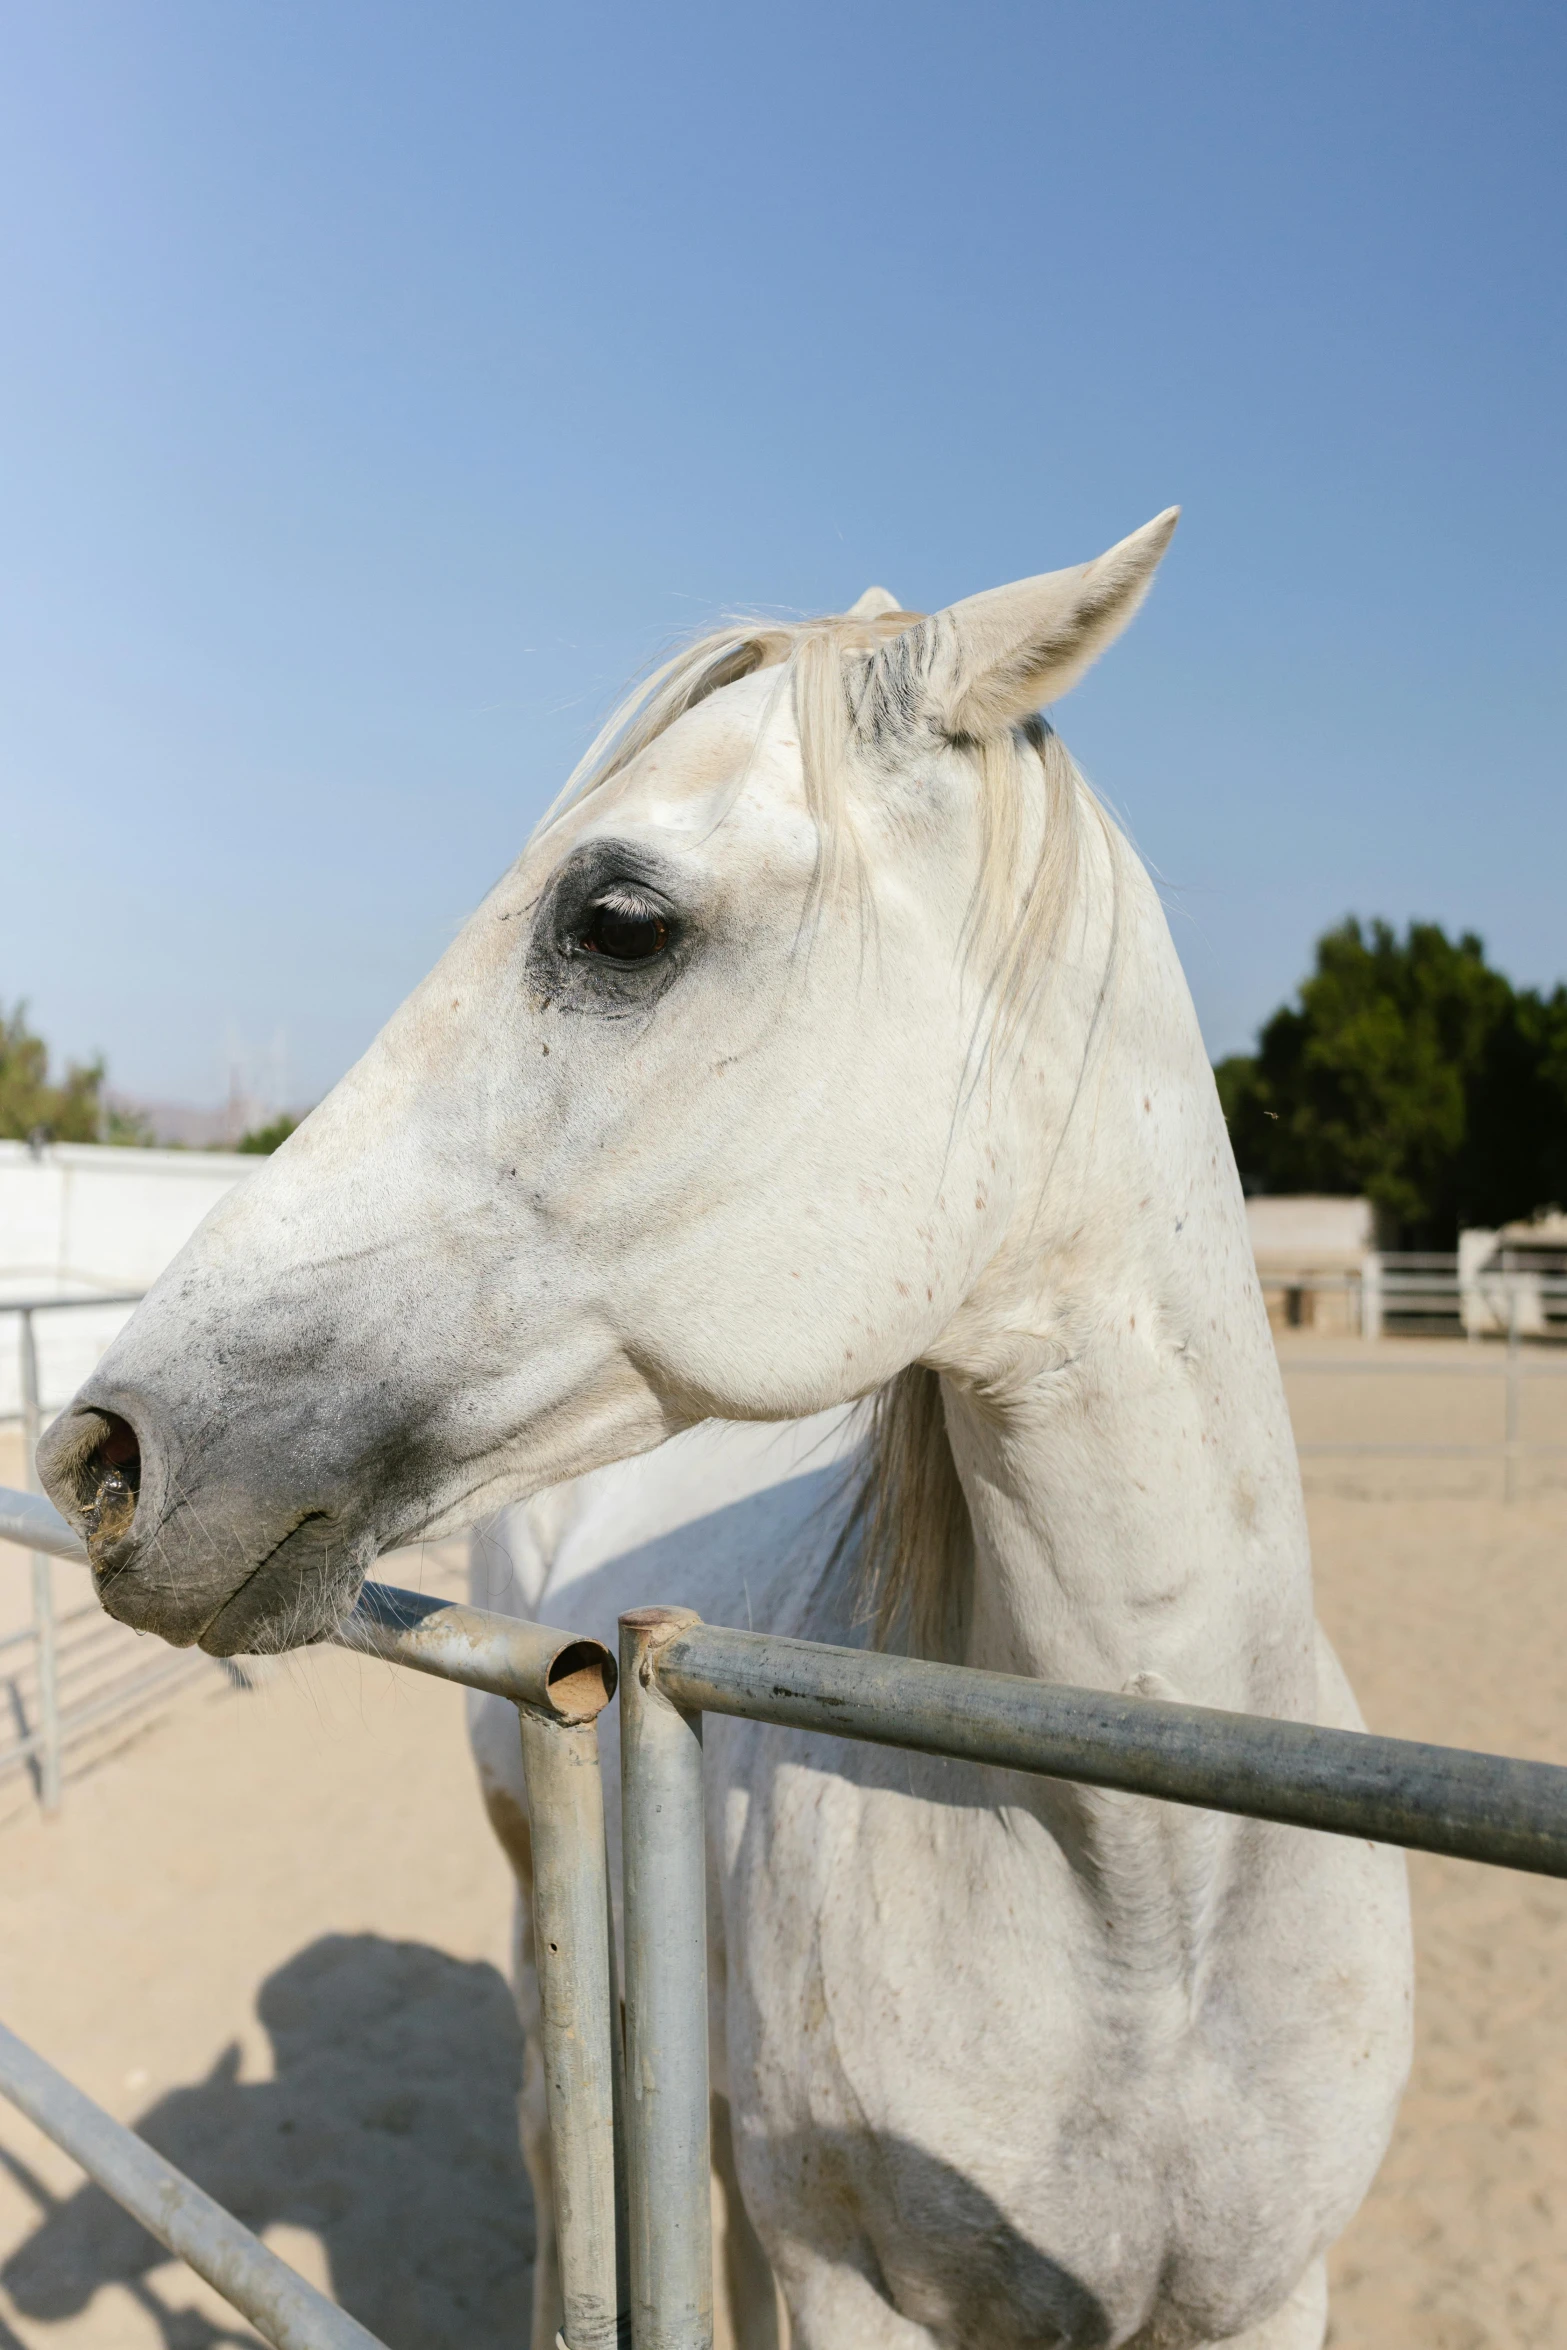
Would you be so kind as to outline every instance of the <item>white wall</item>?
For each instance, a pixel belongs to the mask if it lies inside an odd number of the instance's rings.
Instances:
[[[1362,1258],[1375,1248],[1374,1214],[1367,1199],[1315,1195],[1250,1196],[1246,1202],[1248,1230],[1260,1270],[1357,1270]]]
[[[203,1152],[155,1151],[82,1145],[50,1145],[37,1152],[27,1143],[0,1142],[0,1420],[20,1412],[19,1317],[4,1310],[6,1299],[89,1296],[101,1291],[145,1291],[225,1192],[260,1166],[257,1157]],[[130,1307],[82,1308],[40,1315],[34,1320],[45,1414],[66,1402],[129,1315]]]

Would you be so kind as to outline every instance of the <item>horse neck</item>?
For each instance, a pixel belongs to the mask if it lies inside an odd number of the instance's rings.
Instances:
[[[965,1642],[966,1661],[998,1670],[1263,1712],[1309,1712],[1316,1684],[1309,1560],[1294,1446],[1223,1119],[1190,999],[1156,895],[1126,850],[1114,842],[1094,861],[1080,970],[1113,970],[1108,991],[1084,980],[1078,1005],[1057,1006],[1049,1023],[1058,1097],[1036,1131],[1010,1137],[1020,1163],[1050,1168],[1043,1198],[1019,1206],[1017,1228],[944,1343],[939,1360],[948,1433],[975,1535]],[[1026,1101],[1038,1092],[1025,1065],[1007,1098]],[[1061,1050],[1075,1028],[1081,1056]]]

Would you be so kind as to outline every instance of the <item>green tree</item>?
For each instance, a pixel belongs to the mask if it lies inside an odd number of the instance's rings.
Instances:
[[[247,1131],[233,1147],[239,1152],[268,1155],[276,1150],[299,1125],[300,1120],[287,1112],[283,1112],[267,1123]]]
[[[28,1026],[25,1003],[19,1002],[9,1014],[0,1004],[0,1139],[26,1139],[39,1132],[56,1141],[95,1142],[99,1137],[103,1113],[101,1095],[105,1071],[101,1058],[85,1065],[69,1064],[63,1080],[51,1083],[48,1047]]]
[[[106,1144],[119,1147],[152,1148],[159,1147],[156,1135],[151,1123],[143,1112],[110,1101],[105,1104],[99,1138]]]
[[[1269,1190],[1365,1194],[1405,1246],[1450,1247],[1461,1223],[1499,1223],[1567,1196],[1567,990],[1519,992],[1486,962],[1482,941],[1470,932],[1453,941],[1437,924],[1412,923],[1402,939],[1387,922],[1350,919],[1318,940],[1314,967],[1293,1004],[1282,1006],[1262,1028],[1255,1055],[1227,1059],[1215,1072],[1242,1174]]]
[[[1463,1221],[1493,1224],[1567,1203],[1567,988],[1559,985],[1548,994],[1529,989],[1515,995],[1507,1022],[1496,1032],[1479,1078],[1471,1091],[1469,1125],[1457,1182]]]

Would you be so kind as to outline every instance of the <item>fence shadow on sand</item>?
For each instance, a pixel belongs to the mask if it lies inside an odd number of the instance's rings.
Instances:
[[[520,2060],[515,2012],[503,1979],[491,1965],[460,1962],[429,1946],[368,1935],[328,1935],[307,1946],[263,1983],[256,2009],[273,2045],[274,2079],[240,2081],[238,2045],[226,2051],[203,2082],[167,2093],[134,2122],[138,2132],[256,2232],[281,2222],[314,2232],[324,2245],[334,2297],[394,2350],[511,2350],[526,2337],[533,2221],[518,2147],[515,2096]],[[94,2185],[58,2199],[11,2157],[0,2155],[43,2212],[38,2226],[0,2272],[19,2314],[55,2323],[79,2315],[100,2288],[117,2284],[132,2293],[171,2350],[210,2350],[257,2341],[237,2316],[226,2326],[169,2306],[147,2279],[169,2256]]]

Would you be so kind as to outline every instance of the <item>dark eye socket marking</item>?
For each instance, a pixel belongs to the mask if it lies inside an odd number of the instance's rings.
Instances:
[[[578,951],[621,964],[644,963],[661,954],[669,942],[669,925],[661,908],[633,885],[614,882],[599,891],[585,909],[572,943]]]

